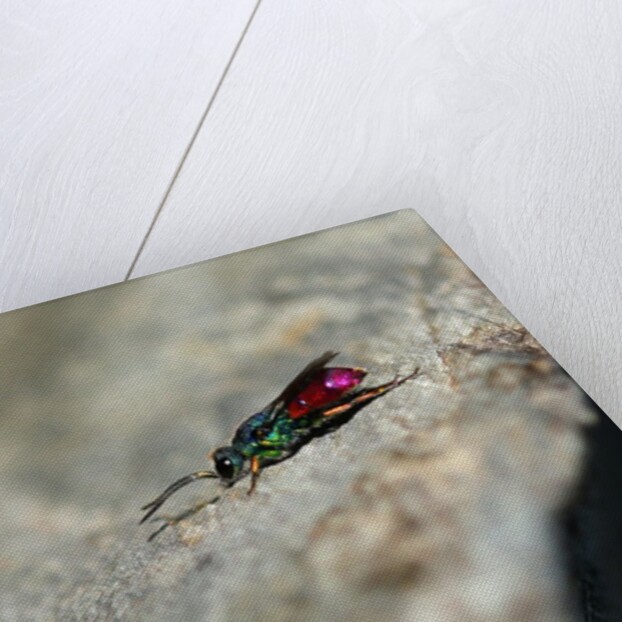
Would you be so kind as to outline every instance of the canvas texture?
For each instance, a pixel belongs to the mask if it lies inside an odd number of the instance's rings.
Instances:
[[[414,211],[406,210],[9,313],[0,316],[0,594],[1,620],[186,620],[283,622],[294,620],[493,622],[620,620],[615,586],[621,582],[620,563],[620,432],[534,338]],[[139,525],[145,505],[186,474],[215,468],[208,452],[230,444],[241,423],[273,402],[300,371],[325,352],[339,353],[325,365],[340,372],[313,371],[262,425],[281,425],[255,436],[256,428],[238,433],[238,449],[261,448],[261,468],[251,495],[248,473],[228,488],[216,477],[185,484]],[[285,446],[295,437],[303,440],[291,456],[270,465],[264,439],[270,434]],[[347,402],[356,392],[411,375],[409,379],[366,402]],[[344,418],[309,438],[305,434],[332,416]],[[150,541],[150,533],[165,523],[167,527]],[[220,499],[191,513],[217,494]]]

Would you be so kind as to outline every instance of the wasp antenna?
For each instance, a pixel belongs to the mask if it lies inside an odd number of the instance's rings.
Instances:
[[[160,495],[155,499],[141,508],[141,510],[148,510],[147,512],[140,521],[140,524],[144,522],[158,510],[170,496],[183,487],[199,479],[208,478],[218,478],[217,474],[211,471],[197,471],[178,480],[171,485]]]

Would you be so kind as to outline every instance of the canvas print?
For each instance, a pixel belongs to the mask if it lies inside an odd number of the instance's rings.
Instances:
[[[0,319],[0,619],[9,620],[363,621],[534,622],[622,619],[618,588],[622,583],[620,431],[519,322],[414,211],[406,210],[2,315]]]

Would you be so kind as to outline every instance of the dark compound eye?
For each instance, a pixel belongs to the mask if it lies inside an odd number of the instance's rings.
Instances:
[[[216,460],[215,465],[219,476],[224,479],[231,479],[234,475],[235,468],[233,463],[231,459],[227,457],[223,457]]]
[[[216,450],[213,455],[214,464],[217,473],[222,480],[227,480],[231,482],[237,479],[243,471],[244,463],[244,457],[234,447],[223,447]]]

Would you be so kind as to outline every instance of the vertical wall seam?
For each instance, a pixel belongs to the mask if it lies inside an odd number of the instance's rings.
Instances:
[[[145,248],[147,242],[171,193],[172,190],[211,109],[242,44],[248,32],[261,3],[263,0],[257,0],[252,12],[236,44],[219,80],[214,91],[211,96],[192,136],[176,168],[151,222],[141,242],[125,276],[124,281],[129,280]]]

